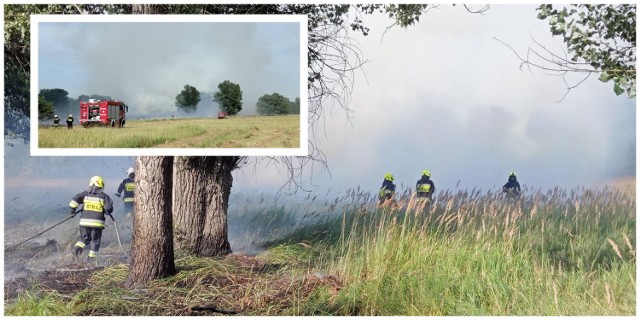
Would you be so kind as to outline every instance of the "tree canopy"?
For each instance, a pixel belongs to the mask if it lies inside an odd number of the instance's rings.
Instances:
[[[271,94],[266,94],[260,97],[257,102],[256,107],[258,113],[262,115],[277,115],[286,114],[290,113],[291,107],[292,102],[287,98],[277,93]]]
[[[88,95],[84,94],[83,94],[78,97],[78,104],[80,100],[81,101],[86,102],[90,100],[90,99],[94,99],[103,101],[108,100],[112,100],[112,97],[107,95],[93,94]]]
[[[220,104],[220,109],[230,115],[234,115],[242,110],[242,91],[239,84],[234,83],[228,80],[226,80],[217,86],[219,90],[214,95],[214,101]]]
[[[179,109],[184,111],[188,113],[196,110],[197,106],[201,99],[200,96],[200,92],[194,87],[186,84],[183,89],[176,97],[175,106]]]
[[[38,98],[38,119],[42,120],[46,119],[50,119],[54,117],[55,112],[53,103],[45,99],[43,95],[39,95]]]
[[[293,102],[291,102],[290,109],[289,113],[294,114],[300,114],[300,98],[298,97],[297,96]]]
[[[41,89],[40,94],[43,98],[50,102],[55,106],[67,106],[69,101],[68,93],[65,89],[56,88],[54,89]]]
[[[600,73],[599,79],[604,82],[612,81],[615,94],[619,95],[625,92],[631,98],[636,96],[636,4],[574,4],[561,8],[548,4],[542,4],[537,10],[539,19],[548,20],[551,32],[555,36],[562,36],[567,46],[569,56],[568,60],[561,55],[555,55],[551,60],[563,71],[574,72]]]

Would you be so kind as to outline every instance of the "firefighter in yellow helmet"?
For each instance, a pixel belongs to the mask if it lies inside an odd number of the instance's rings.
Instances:
[[[384,174],[384,179],[381,187],[379,193],[379,202],[382,203],[390,199],[394,196],[396,187],[394,183],[393,184],[394,178],[393,174],[389,173]]]
[[[111,198],[103,191],[104,187],[104,182],[101,176],[95,176],[90,179],[89,188],[74,196],[69,204],[71,215],[75,215],[78,207],[83,204],[79,225],[80,225],[80,235],[81,239],[75,245],[74,252],[74,256],[77,260],[86,246],[89,246],[88,262],[95,263],[95,258],[99,250],[102,232],[105,226],[105,216],[109,215],[113,221],[111,214],[113,211],[113,203]]]
[[[432,196],[435,192],[435,186],[433,182],[430,178],[432,174],[427,170],[423,170],[421,179],[417,181],[416,186],[416,191],[418,200],[424,200],[428,199],[430,200]]]

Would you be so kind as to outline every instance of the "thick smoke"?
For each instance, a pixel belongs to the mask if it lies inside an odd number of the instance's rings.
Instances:
[[[39,40],[40,48],[39,64],[40,88],[62,88],[68,91],[71,97],[76,97],[80,94],[101,94],[125,101],[130,105],[130,116],[136,118],[156,118],[180,114],[174,104],[176,96],[188,83],[202,92],[216,92],[218,84],[226,80],[239,84],[243,92],[243,114],[255,113],[255,104],[260,96],[277,92],[292,100],[300,96],[300,36],[298,23],[213,23],[41,23]],[[214,115],[218,104],[214,104],[211,110],[198,110],[197,115]],[[211,107],[211,103],[203,102],[201,107]]]
[[[568,187],[598,187],[619,177],[635,176],[636,116],[636,100],[613,94],[612,83],[601,83],[594,74],[560,101],[567,91],[563,79],[535,70],[519,69],[519,62],[511,50],[494,39],[501,39],[523,54],[534,43],[532,37],[551,50],[562,52],[566,47],[560,38],[551,36],[547,22],[536,19],[535,6],[494,6],[484,15],[470,14],[460,7],[442,6],[420,19],[420,23],[406,29],[394,28],[382,35],[390,21],[384,16],[365,17],[371,31],[368,37],[356,36],[364,58],[369,61],[363,68],[363,73],[357,73],[350,108],[354,111],[351,126],[344,126],[345,115],[334,113],[326,122],[318,145],[327,156],[331,177],[315,174],[313,182],[325,188],[344,189],[359,185],[367,190],[376,191],[385,172],[394,172],[398,185],[414,187],[423,169],[431,170],[437,189],[482,187],[495,190],[506,182],[509,172],[516,171],[521,182],[531,188]],[[279,185],[273,174],[263,179],[255,175],[253,170],[247,170],[240,178],[255,183]],[[583,78],[579,76],[568,79],[575,83]]]
[[[558,102],[565,95],[565,85],[561,78],[550,76],[536,70],[519,69],[519,61],[509,49],[492,38],[502,39],[521,53],[534,44],[531,36],[551,50],[561,52],[565,47],[561,39],[552,37],[546,22],[536,19],[535,6],[494,6],[484,15],[473,15],[458,7],[444,6],[431,12],[416,25],[406,29],[392,28],[380,39],[390,20],[383,16],[366,16],[366,23],[372,30],[368,37],[356,37],[367,63],[361,73],[357,73],[350,106],[354,112],[351,126],[344,126],[346,116],[337,112],[329,113],[320,131],[318,145],[327,157],[331,176],[314,171],[313,177],[306,177],[305,182],[336,190],[359,186],[375,192],[385,172],[393,172],[399,185],[413,186],[422,170],[429,169],[438,188],[494,188],[505,184],[509,171],[516,171],[522,183],[533,188],[586,186],[597,187],[618,177],[635,176],[636,100],[614,95],[611,83],[600,83],[594,75]],[[168,69],[134,72],[139,64],[154,66],[174,63],[161,57],[145,54],[140,55],[154,62],[132,58],[139,55],[129,51],[126,68],[118,68],[116,74],[123,72],[130,76],[122,78],[124,85],[148,111],[155,108],[156,97],[138,92],[163,87],[162,82],[169,80]],[[288,173],[283,169],[260,165],[237,171],[233,186],[279,189]],[[245,50],[221,49],[210,54],[224,56],[231,52],[248,62],[232,66],[234,70],[254,70],[267,56]],[[190,53],[199,59],[180,59],[181,70],[193,70],[205,60],[198,49]],[[169,105],[185,81],[175,80],[176,89],[164,98]],[[92,56],[97,70],[91,74],[107,72],[109,68],[99,63],[98,56]],[[227,64],[212,64],[212,72],[228,68]],[[167,56],[178,55],[180,50],[166,48]],[[175,30],[163,30],[169,39]],[[208,73],[197,72],[198,77],[206,77]],[[88,84],[102,79],[87,79]],[[141,81],[152,74],[149,82]],[[219,83],[216,78],[209,87]],[[118,42],[118,36],[108,42]],[[204,40],[195,46],[205,46]]]

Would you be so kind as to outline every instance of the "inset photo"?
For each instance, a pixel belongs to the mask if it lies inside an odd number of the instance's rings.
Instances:
[[[306,79],[307,55],[307,17],[299,15],[248,15],[244,16],[188,15],[31,15],[31,155],[212,155],[302,156],[308,153],[308,115]]]

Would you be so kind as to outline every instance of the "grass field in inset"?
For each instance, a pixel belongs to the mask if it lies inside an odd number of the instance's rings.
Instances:
[[[185,119],[139,120],[128,120],[124,128],[96,127],[85,128],[76,124],[71,131],[64,126],[56,128],[50,127],[40,127],[38,131],[38,148],[300,148],[300,115],[287,115],[280,116],[246,117],[232,117],[228,119],[195,118]]]

